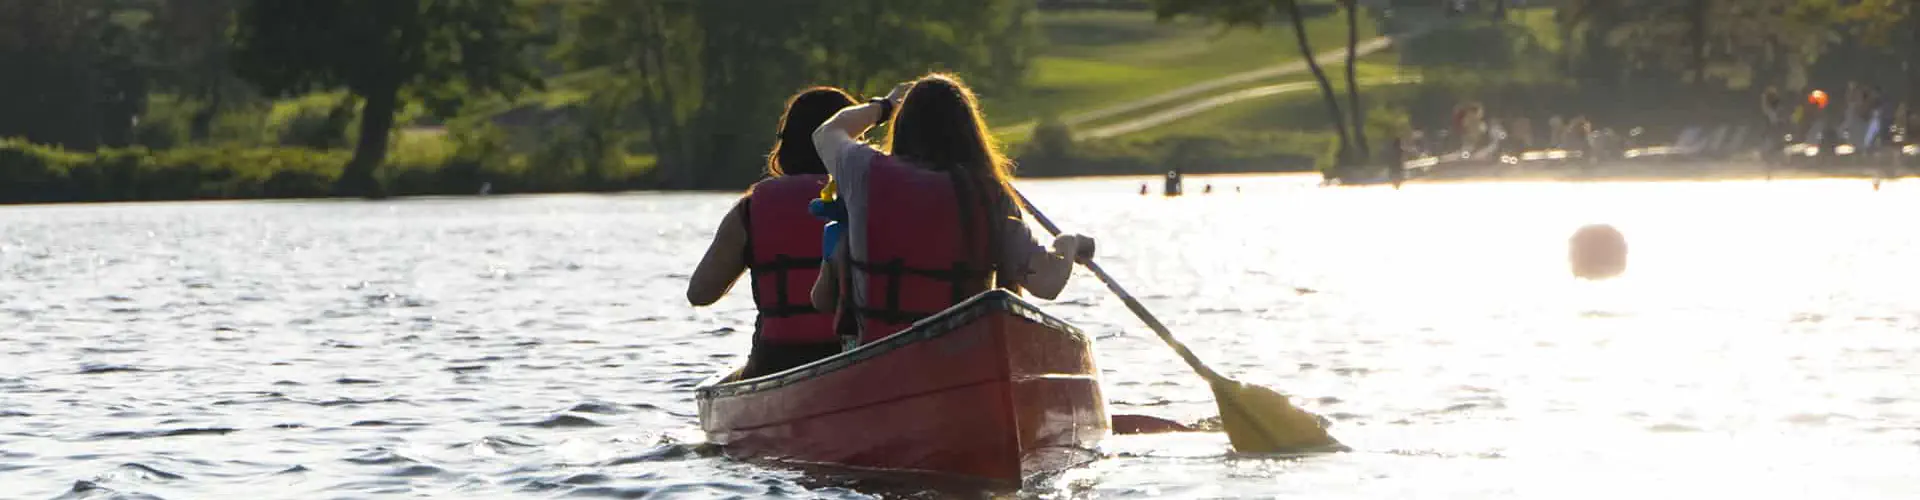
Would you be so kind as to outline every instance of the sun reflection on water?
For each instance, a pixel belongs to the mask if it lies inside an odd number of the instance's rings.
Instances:
[[[1098,181],[1035,189],[1056,197],[1070,190],[1075,206],[1049,214],[1101,238],[1101,258],[1186,341],[1225,372],[1292,393],[1303,406],[1336,418],[1336,433],[1367,457],[1337,459],[1325,468],[1384,469],[1381,488],[1433,485],[1413,474],[1372,454],[1391,451],[1459,459],[1438,466],[1513,484],[1508,496],[1484,485],[1457,485],[1472,496],[1567,497],[1566,480],[1608,473],[1623,480],[1592,493],[1645,493],[1670,480],[1718,497],[1713,481],[1743,481],[1757,494],[1802,480],[1827,485],[1846,477],[1883,477],[1891,463],[1920,464],[1914,370],[1902,367],[1920,353],[1920,271],[1920,226],[1906,219],[1920,212],[1920,185],[1890,182],[1876,192],[1866,181],[1413,184],[1402,188],[1321,189],[1305,178],[1220,177],[1206,182],[1244,187],[1176,198],[1130,194],[1122,181],[1106,192]],[[1165,359],[1157,368],[1170,381],[1151,388],[1171,406],[1116,409],[1210,415],[1207,393],[1111,299],[1094,311],[1066,313],[1074,321],[1131,333],[1102,344],[1103,357],[1137,360],[1121,370],[1142,371],[1139,359]],[[1580,225],[1606,223],[1623,231],[1630,249],[1626,274],[1594,282],[1573,278],[1566,260],[1568,239]],[[1318,474],[1276,474],[1266,484],[1294,485],[1326,479]],[[1080,276],[1066,297],[1104,294],[1089,276]],[[1396,496],[1348,485],[1344,497]],[[1870,463],[1833,455],[1843,450],[1882,461]],[[1850,463],[1836,468],[1806,457]],[[1765,475],[1797,468],[1818,472]]]

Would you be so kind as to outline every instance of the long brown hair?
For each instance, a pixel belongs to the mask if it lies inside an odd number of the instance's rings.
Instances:
[[[997,270],[1003,266],[998,262],[1000,226],[1007,219],[1019,219],[1021,215],[1012,195],[1010,180],[1012,164],[989,131],[975,95],[957,76],[935,72],[916,80],[901,102],[887,138],[888,149],[892,155],[929,170],[948,173],[954,184],[964,242],[982,241],[977,237],[985,236],[986,254],[975,257]],[[973,213],[984,210],[986,235],[976,235]],[[1001,273],[998,277],[999,286],[1011,288],[1015,277]],[[967,244],[964,255],[974,255],[979,247]]]
[[[795,95],[788,101],[778,126],[776,140],[771,151],[767,155],[767,174],[772,177],[813,174],[824,175],[828,172],[811,138],[812,133],[841,109],[854,104],[854,98],[839,88],[821,86],[807,89]]]

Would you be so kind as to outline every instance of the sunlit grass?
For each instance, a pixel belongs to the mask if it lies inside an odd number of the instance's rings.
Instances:
[[[1321,95],[1315,87],[1305,90],[1249,99],[1240,103],[1221,107],[1131,135],[1148,137],[1155,136],[1205,134],[1227,131],[1262,132],[1287,131],[1324,131],[1328,121]],[[1363,99],[1369,94],[1391,85],[1367,85],[1364,80],[1379,80],[1401,75],[1397,66],[1387,62],[1398,56],[1391,54],[1380,54],[1363,59],[1356,76],[1363,80],[1362,92]],[[1346,106],[1344,65],[1326,66],[1333,87],[1338,91],[1341,105]],[[1314,81],[1310,74],[1301,74],[1276,82],[1262,82],[1262,85]]]
[[[1025,93],[984,96],[991,121],[998,126],[1028,122],[1050,114],[1063,114],[1145,97],[1214,78],[1295,61],[1300,57],[1290,29],[1282,25],[1260,30],[1224,30],[1218,26],[1188,19],[1160,22],[1148,11],[1068,11],[1045,13],[1040,22],[1046,41],[1034,63]],[[1344,20],[1336,15],[1309,20],[1308,33],[1315,50],[1321,52],[1343,48],[1347,34]],[[1361,22],[1361,38],[1376,37],[1372,22]]]
[[[1530,31],[1543,48],[1556,53],[1561,50],[1562,40],[1561,31],[1555,17],[1556,9],[1543,7],[1518,9],[1509,13],[1509,19]]]

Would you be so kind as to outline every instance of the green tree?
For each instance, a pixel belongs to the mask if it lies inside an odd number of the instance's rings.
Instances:
[[[159,6],[148,34],[149,46],[154,48],[152,57],[159,79],[156,86],[197,101],[200,109],[190,119],[189,134],[194,141],[204,141],[209,138],[214,120],[230,103],[241,99],[250,90],[234,77],[230,63],[232,43],[227,35],[238,6],[238,0],[168,0]]]
[[[4,67],[6,91],[0,93],[0,137],[22,137],[33,142],[82,149],[129,144],[134,123],[145,106],[148,76],[140,60],[139,30],[147,18],[140,2],[129,0],[67,0],[63,1],[0,1],[0,67]]]
[[[1774,84],[1799,85],[1810,67],[1835,38],[1834,25],[1841,13],[1831,0],[1688,0],[1680,2],[1665,0],[1570,0],[1561,7],[1560,29],[1570,37],[1567,49],[1576,73],[1591,80],[1610,82],[1636,78],[1687,81],[1704,88]]]
[[[1903,97],[1909,103],[1920,97],[1920,68],[1914,68],[1920,61],[1920,13],[1915,13],[1920,3],[1913,0],[1864,0],[1849,6],[1840,6],[1829,0],[1801,0],[1802,9],[1799,13],[1801,20],[1806,22],[1851,25],[1856,29],[1865,45],[1885,49],[1897,60],[1901,61]]]
[[[1009,91],[1018,85],[1030,57],[1032,0],[918,0],[911,2],[868,0],[793,0],[769,2],[738,0],[675,2],[616,0],[583,0],[567,4],[565,33],[556,55],[577,71],[599,70],[593,93],[631,112],[637,123],[617,123],[619,127],[645,128],[659,159],[661,182],[675,188],[733,188],[755,180],[784,99],[797,89],[816,84],[836,85],[860,94],[875,95],[899,81],[933,68],[961,72],[984,90]]]
[[[383,194],[373,174],[386,157],[396,114],[404,97],[419,99],[447,115],[465,99],[496,92],[509,94],[541,82],[532,72],[523,51],[534,33],[529,7],[513,0],[247,0],[240,10],[234,36],[234,66],[239,75],[271,94],[288,95],[342,87],[364,100],[359,137],[354,154],[335,188],[336,195],[375,196]]]
[[[1343,111],[1330,81],[1317,60],[1309,41],[1299,0],[1152,0],[1157,16],[1164,21],[1187,15],[1202,18],[1229,28],[1261,29],[1276,16],[1288,20],[1295,34],[1297,46],[1306,65],[1317,81],[1338,141],[1338,167],[1351,166],[1358,158],[1354,151],[1348,117]]]

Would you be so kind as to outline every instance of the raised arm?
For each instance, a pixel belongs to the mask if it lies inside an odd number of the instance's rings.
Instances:
[[[843,108],[812,133],[812,140],[831,176],[840,176],[839,156],[851,145],[858,143],[858,138],[882,121],[884,113],[897,109],[910,84],[903,83],[897,86],[884,98],[888,103],[872,102]]]

